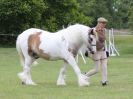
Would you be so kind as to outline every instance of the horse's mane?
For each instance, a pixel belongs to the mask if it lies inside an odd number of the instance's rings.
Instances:
[[[75,23],[77,24],[71,25],[69,26],[60,30],[54,33],[60,32],[61,33],[66,31],[77,30],[77,29],[80,30],[78,29],[82,30],[84,27],[89,28],[86,26],[81,24]]]

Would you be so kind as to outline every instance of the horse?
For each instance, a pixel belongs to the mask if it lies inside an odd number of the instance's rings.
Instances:
[[[88,77],[82,74],[75,60],[75,56],[77,55],[78,51],[83,44],[85,44],[88,48],[92,50],[92,52],[96,52],[96,43],[97,39],[96,34],[90,27],[80,24],[74,24],[76,25],[72,25],[66,28],[53,33],[49,32],[50,31],[45,31],[41,29],[33,28],[28,29],[19,34],[16,41],[16,47],[19,57],[20,55],[20,60],[21,64],[23,67],[23,71],[19,73],[18,72],[18,76],[22,82],[22,84],[29,85],[37,85],[32,80],[30,72],[31,68],[30,67],[35,60],[39,58],[42,58],[49,61],[63,60],[64,62],[59,73],[59,76],[57,80],[57,85],[66,85],[64,78],[65,73],[66,69],[66,65],[69,64],[73,69],[78,79],[78,85],[81,86],[88,86],[89,84],[88,80],[87,82]]]

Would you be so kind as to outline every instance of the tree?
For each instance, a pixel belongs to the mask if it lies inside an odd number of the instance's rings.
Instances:
[[[86,16],[90,17],[92,23],[91,26],[95,26],[97,22],[97,18],[99,17],[103,17],[107,18],[109,22],[108,23],[108,28],[128,28],[129,26],[128,27],[129,20],[127,19],[132,19],[132,17],[129,18],[128,15],[129,17],[128,13],[129,15],[128,10],[130,6],[131,8],[131,2],[133,2],[132,0],[78,0],[78,2],[79,2],[81,6],[80,7],[80,11],[82,11]],[[130,25],[131,23],[133,21],[130,21]],[[130,12],[133,10],[130,8],[131,9]],[[131,13],[130,15],[132,16]]]
[[[131,0],[114,0],[113,11],[114,11],[114,15],[112,16],[114,23],[113,25],[117,28],[128,28],[128,8],[130,4]]]
[[[79,11],[79,3],[75,0],[53,0],[55,1],[51,0],[44,0],[47,2],[47,6],[48,6],[45,12],[43,13],[42,17],[43,21],[42,19],[44,25],[42,26],[46,26],[44,28],[49,30],[54,31],[58,29],[62,28],[62,26],[68,26],[68,24],[81,23],[86,24],[90,23],[90,19],[89,17],[84,15],[83,13]]]
[[[32,27],[37,27],[39,23],[39,20],[41,20],[41,14],[42,14],[46,7],[45,2],[44,4],[43,0],[0,0],[0,33],[14,33],[18,34],[20,33],[26,29]]]
[[[128,23],[129,27],[133,30],[133,2],[131,2],[129,7],[128,14]]]
[[[86,15],[90,17],[91,19],[91,23],[92,21],[91,26],[95,26],[97,22],[97,18],[102,17],[104,17],[108,19],[110,16],[109,11],[107,5],[107,1],[105,0],[79,0],[77,1],[81,2],[82,6],[81,9],[84,13]]]

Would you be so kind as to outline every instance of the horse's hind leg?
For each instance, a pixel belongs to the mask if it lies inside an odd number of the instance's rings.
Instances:
[[[18,75],[21,80],[22,80],[22,84],[31,85],[37,85],[32,81],[30,71],[30,66],[33,62],[33,59],[29,56],[25,58],[25,60],[23,68],[23,72],[19,73]]]
[[[60,71],[57,82],[57,85],[66,85],[65,80],[65,75],[67,63],[64,61],[64,63],[61,68]]]

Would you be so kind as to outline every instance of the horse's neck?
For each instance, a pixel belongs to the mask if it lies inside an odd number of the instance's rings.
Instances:
[[[86,37],[87,35],[85,33],[88,29],[87,27],[80,25],[79,26],[78,25],[74,26],[71,26],[65,29],[61,30],[55,33],[59,34],[58,37],[59,35],[64,37],[66,40],[67,41],[68,41],[71,46],[77,46],[79,49],[83,44],[84,42],[85,44]],[[82,31],[84,30],[84,34],[82,34]]]
[[[71,46],[76,47],[76,49],[80,48],[81,47],[83,43],[82,38],[80,34],[81,33],[70,31],[71,30],[66,30],[62,33],[63,35],[67,42],[68,41],[70,45]]]

